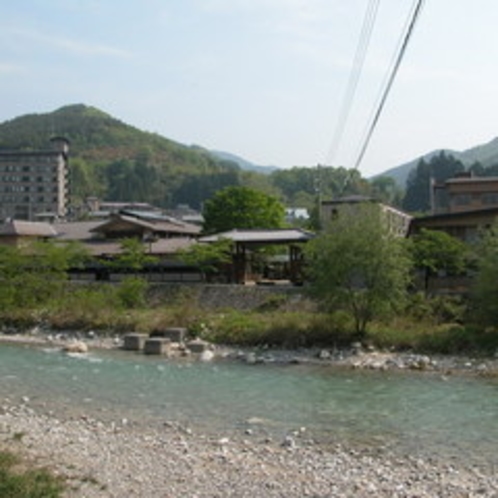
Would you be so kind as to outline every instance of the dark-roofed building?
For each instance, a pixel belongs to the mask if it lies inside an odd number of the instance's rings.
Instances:
[[[489,209],[489,208],[498,207],[498,177],[479,177],[473,176],[468,172],[447,180],[443,183],[433,185],[433,214],[453,213]]]
[[[443,231],[465,242],[475,241],[480,231],[491,226],[498,217],[498,177],[476,177],[469,173],[463,173],[440,184],[433,184],[433,214],[412,219],[410,230],[410,235],[419,233],[422,228]]]
[[[191,224],[154,212],[150,213],[134,211],[124,210],[112,215],[108,220],[94,227],[91,231],[100,234],[109,239],[135,237],[144,240],[162,239],[174,237],[194,237],[200,233],[200,227],[196,225]]]
[[[478,236],[480,230],[490,227],[498,217],[498,206],[486,209],[479,209],[457,212],[437,214],[414,218],[412,221],[409,234],[411,235],[419,233],[422,228],[443,231],[465,242],[474,242]]]
[[[113,270],[101,262],[116,259],[122,252],[122,240],[128,238],[135,238],[143,243],[144,251],[149,255],[157,258],[156,262],[143,269],[142,275],[150,281],[160,282],[171,281],[186,281],[190,282],[200,280],[200,275],[197,269],[189,267],[178,260],[178,252],[187,248],[196,242],[194,236],[200,231],[199,227],[190,225],[156,213],[134,212],[127,211],[111,215],[110,219],[105,221],[88,221],[56,223],[54,227],[58,234],[57,241],[63,242],[76,241],[82,244],[94,259],[84,269],[74,270],[72,276],[80,279],[119,280],[126,275],[126,268],[121,271]]]
[[[91,254],[95,256],[112,258],[120,253],[122,240],[128,238],[135,238],[143,242],[147,252],[152,255],[161,256],[172,255],[182,249],[186,248],[194,242],[194,237],[201,231],[198,226],[185,223],[175,219],[154,213],[125,211],[114,214],[106,221],[90,221],[55,223],[54,227],[58,235],[57,240],[64,241],[77,241],[84,244]]]
[[[27,243],[30,243],[36,240],[44,240],[56,237],[57,233],[52,225],[44,222],[33,222],[21,220],[9,220],[0,225],[0,244],[16,246],[21,246]]]
[[[64,218],[68,213],[68,141],[61,137],[54,137],[51,141],[53,149],[34,151],[0,151],[0,219],[36,220],[39,214],[53,219]]]

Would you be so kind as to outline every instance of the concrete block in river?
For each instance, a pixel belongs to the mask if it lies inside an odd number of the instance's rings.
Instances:
[[[158,355],[167,354],[169,346],[171,342],[169,338],[149,338],[145,340],[144,349],[144,354],[153,354]]]
[[[195,339],[193,340],[188,342],[186,346],[193,353],[202,353],[210,348],[210,344],[207,342],[200,339]]]
[[[185,328],[177,327],[171,328],[167,328],[161,331],[155,331],[150,334],[150,338],[158,338],[156,337],[166,338],[170,339],[172,342],[176,342],[180,343],[185,341],[186,333],[187,332]]]
[[[131,334],[126,334],[123,339],[123,349],[127,350],[138,351],[143,350],[145,342],[148,336],[145,334],[133,333]]]

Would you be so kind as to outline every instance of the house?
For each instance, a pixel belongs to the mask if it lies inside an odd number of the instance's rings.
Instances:
[[[440,184],[435,183],[432,188],[433,202],[433,214],[457,213],[471,211],[484,210],[498,206],[498,177],[475,177],[471,173],[465,172]]]
[[[498,217],[498,177],[475,177],[468,173],[463,173],[442,183],[433,185],[433,214],[412,219],[409,235],[419,233],[422,228],[444,231],[451,235],[460,239],[465,242],[471,242],[476,240],[480,230],[490,227]]]
[[[47,150],[29,151],[0,151],[0,220],[12,219],[33,221],[41,218],[62,219],[68,214],[68,149],[69,143],[64,137],[55,137],[51,139],[52,148]]]
[[[202,226],[204,222],[204,218],[202,213],[192,208],[186,204],[179,204],[174,208],[166,211],[167,214],[172,217],[185,222],[188,223],[200,226]]]
[[[146,242],[157,240],[177,237],[190,238],[197,236],[200,232],[200,227],[156,212],[146,212],[130,210],[122,210],[117,213],[111,214],[109,219],[99,224],[92,229],[92,232],[98,234],[107,239],[118,239],[134,237]]]
[[[76,241],[83,245],[93,259],[84,270],[72,272],[79,278],[105,280],[120,280],[123,276],[122,272],[110,271],[108,267],[102,266],[102,262],[115,260],[122,252],[122,239],[133,238],[140,240],[143,244],[145,253],[156,258],[156,262],[144,269],[144,276],[151,281],[197,281],[201,279],[198,271],[181,263],[178,259],[178,252],[188,247],[195,242],[195,238],[200,231],[199,227],[185,223],[175,219],[154,213],[127,211],[123,211],[111,215],[107,221],[88,221],[55,223],[54,227],[57,233],[57,241],[62,243]]]
[[[162,213],[161,209],[157,208],[146,202],[127,202],[107,201],[103,201],[96,197],[89,196],[85,200],[85,206],[81,213],[92,219],[106,219],[113,214],[118,213],[121,211],[128,210],[136,212],[151,213],[153,212],[157,214]]]
[[[21,247],[24,245],[32,243],[33,241],[40,240],[54,239],[56,237],[57,233],[52,225],[44,222],[33,222],[21,220],[9,220],[0,225],[0,244]]]
[[[433,230],[441,230],[465,242],[472,242],[476,240],[480,231],[491,226],[498,217],[498,206],[485,209],[479,209],[466,211],[436,214],[414,218],[412,221],[409,232],[409,236],[419,233],[422,228]]]
[[[412,216],[398,209],[380,202],[374,198],[360,195],[352,195],[332,200],[322,201],[320,215],[322,224],[326,224],[332,221],[346,211],[349,215],[359,207],[367,205],[374,205],[380,208],[383,218],[390,232],[399,237],[406,237],[408,233]]]

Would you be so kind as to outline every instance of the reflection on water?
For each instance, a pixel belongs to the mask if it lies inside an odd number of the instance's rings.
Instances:
[[[55,351],[1,344],[0,349],[0,396],[16,400],[26,397],[49,410],[94,414],[101,416],[125,418],[146,423],[169,420],[217,431],[240,431],[250,419],[258,419],[262,429],[273,434],[282,434],[303,427],[316,439],[339,441],[352,438],[356,441],[373,442],[378,441],[404,451],[428,452],[467,460],[472,458],[496,462],[494,441],[498,440],[498,383],[489,380],[453,377],[444,380],[437,375],[341,371],[323,367],[296,365],[266,365],[250,366],[238,363],[201,363],[182,361],[172,362],[164,359],[119,351],[93,353],[85,356],[71,356]]]

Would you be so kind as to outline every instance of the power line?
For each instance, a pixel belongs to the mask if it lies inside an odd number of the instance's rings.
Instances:
[[[367,149],[384,107],[398,71],[417,22],[423,7],[424,0],[416,0],[410,16],[403,36],[396,55],[394,63],[388,76],[386,84],[382,92],[371,122],[369,126],[364,140],[358,156],[354,164],[353,168],[357,170],[363,159]]]
[[[371,37],[375,23],[380,0],[370,0],[365,13],[361,31],[346,89],[340,112],[331,144],[327,156],[329,164],[333,164],[339,144],[343,136],[352,106],[353,99],[354,99],[370,42]]]

